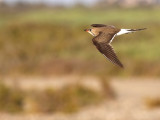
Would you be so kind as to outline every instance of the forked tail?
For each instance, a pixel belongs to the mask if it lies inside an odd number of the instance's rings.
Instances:
[[[128,31],[134,32],[135,31],[139,31],[147,29],[148,28],[144,28],[140,29],[125,29]]]

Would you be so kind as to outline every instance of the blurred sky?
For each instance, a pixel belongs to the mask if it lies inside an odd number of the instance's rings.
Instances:
[[[94,5],[92,4],[97,3],[95,2],[99,0],[0,0],[1,1],[5,2],[6,3],[13,4],[17,2],[21,2],[32,3],[41,3],[39,2],[44,3],[50,5],[66,5],[64,6],[68,5],[66,6],[71,6],[75,4],[79,3],[83,4],[87,6]]]
[[[2,1],[8,4],[14,5],[14,4],[18,2],[29,3],[34,4],[38,3],[42,3],[53,6],[54,4],[54,6],[58,5],[63,6],[72,6],[78,3],[82,4],[86,6],[91,6],[95,4],[97,2],[102,1],[100,0],[0,0],[0,2]],[[143,4],[141,3],[146,4],[152,4],[157,5],[155,4],[160,4],[160,0],[105,0],[111,3],[118,2],[123,3],[124,7],[125,5],[128,6],[133,6],[138,4],[136,3],[140,4],[138,3]]]

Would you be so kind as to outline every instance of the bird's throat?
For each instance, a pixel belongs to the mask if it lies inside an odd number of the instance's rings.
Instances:
[[[87,32],[89,33],[93,36],[95,36],[95,34],[90,31]]]

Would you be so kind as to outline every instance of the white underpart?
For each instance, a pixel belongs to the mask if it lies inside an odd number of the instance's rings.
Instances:
[[[130,33],[134,31],[127,31],[131,29],[122,29],[115,35],[120,35]]]
[[[90,31],[87,32],[89,33],[93,36],[96,36]]]

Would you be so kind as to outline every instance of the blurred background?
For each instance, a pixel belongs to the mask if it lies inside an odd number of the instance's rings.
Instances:
[[[160,0],[71,0],[0,0],[0,119],[11,120],[24,120],[33,119],[37,120],[42,119],[48,120],[52,119],[57,120],[126,120],[138,120],[142,119],[149,120],[160,120],[160,114],[160,82],[160,48],[159,46],[160,42],[159,38],[160,30]],[[89,28],[91,24],[102,24],[113,25],[119,28],[148,28],[144,31],[116,37],[112,43],[119,58],[126,68],[124,69],[119,68],[108,61],[98,51],[92,43],[92,36],[85,32],[84,29]]]

